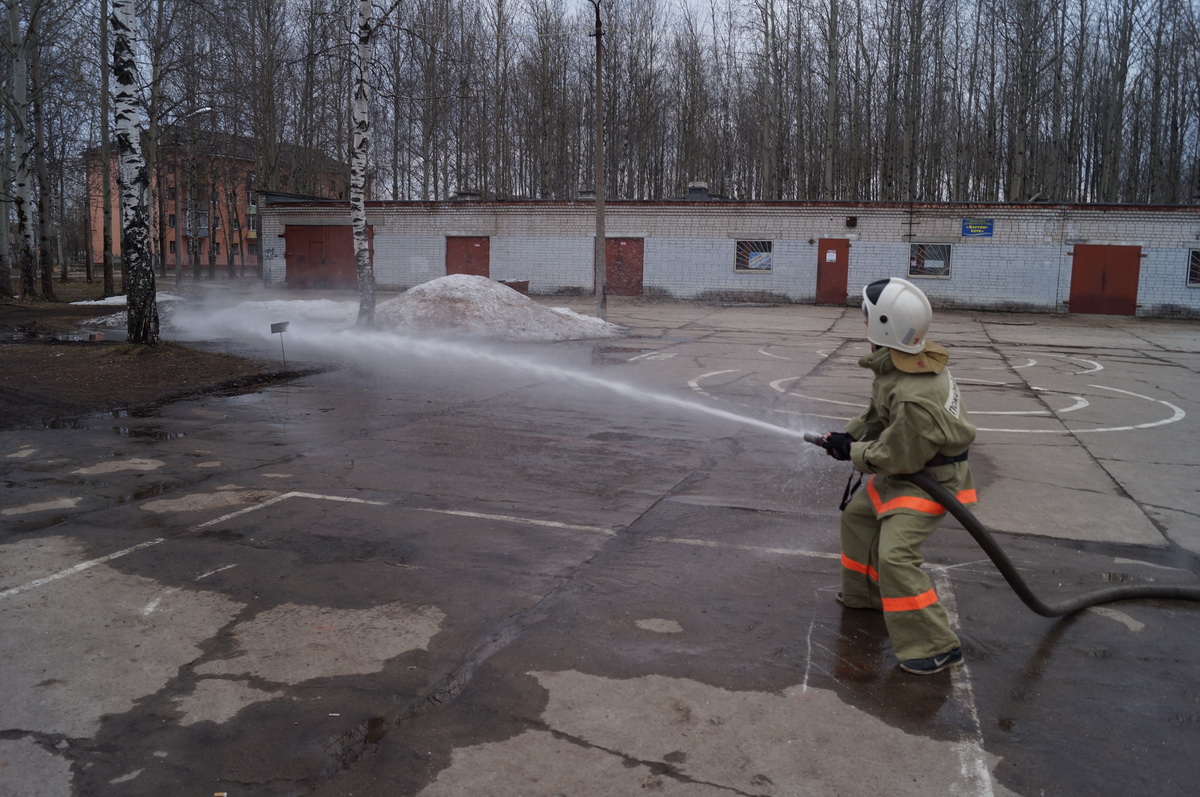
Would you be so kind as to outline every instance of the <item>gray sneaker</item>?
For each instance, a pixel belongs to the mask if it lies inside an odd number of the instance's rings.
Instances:
[[[960,648],[956,648],[950,651],[926,658],[903,661],[899,665],[902,670],[909,673],[921,675],[930,675],[960,665],[964,659]]]

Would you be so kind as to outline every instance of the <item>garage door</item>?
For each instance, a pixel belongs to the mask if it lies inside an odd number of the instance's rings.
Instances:
[[[1076,244],[1073,248],[1073,255],[1069,307],[1070,313],[1091,314],[1134,315],[1136,311],[1141,252],[1141,246],[1090,245]]]

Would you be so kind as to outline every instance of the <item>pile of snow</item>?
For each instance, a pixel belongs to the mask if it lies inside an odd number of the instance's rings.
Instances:
[[[166,292],[156,292],[156,301],[161,327],[169,327],[171,318],[176,307],[186,299],[183,295]],[[97,318],[86,322],[83,326],[103,328],[125,328],[127,324],[127,311],[123,309],[119,312]],[[125,295],[118,295],[99,300],[74,302],[73,305],[86,305],[102,307],[117,306],[124,308],[127,303]]]
[[[412,288],[400,296],[376,306],[375,318],[377,326],[392,326],[419,333],[451,333],[516,341],[554,341],[618,337],[624,333],[621,327],[594,317],[580,315],[565,308],[547,308],[506,286],[485,277],[459,274],[439,278]]]

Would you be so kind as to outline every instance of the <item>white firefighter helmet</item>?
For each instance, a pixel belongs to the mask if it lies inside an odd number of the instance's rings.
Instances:
[[[863,290],[863,308],[867,318],[867,339],[878,346],[888,347],[912,354],[922,352],[925,342],[925,337],[932,320],[932,309],[927,297],[920,289],[906,280],[898,278],[886,278],[867,285]]]

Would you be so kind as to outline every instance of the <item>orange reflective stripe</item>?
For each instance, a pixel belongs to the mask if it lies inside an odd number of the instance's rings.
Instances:
[[[898,598],[882,598],[882,607],[885,612],[892,612],[918,610],[938,602],[938,598],[934,589],[932,588],[916,597]]]
[[[877,515],[900,509],[908,509],[928,514],[943,514],[946,510],[942,505],[933,500],[916,496],[898,496],[884,503],[873,482],[876,477],[872,476],[868,481],[867,488],[868,494]],[[977,502],[977,492],[973,489],[963,490],[956,494],[956,498],[964,504]]]
[[[850,559],[845,553],[841,553],[841,562],[844,567],[855,572],[861,573],[866,575],[874,581],[879,582],[879,576],[876,570],[868,565]]]

